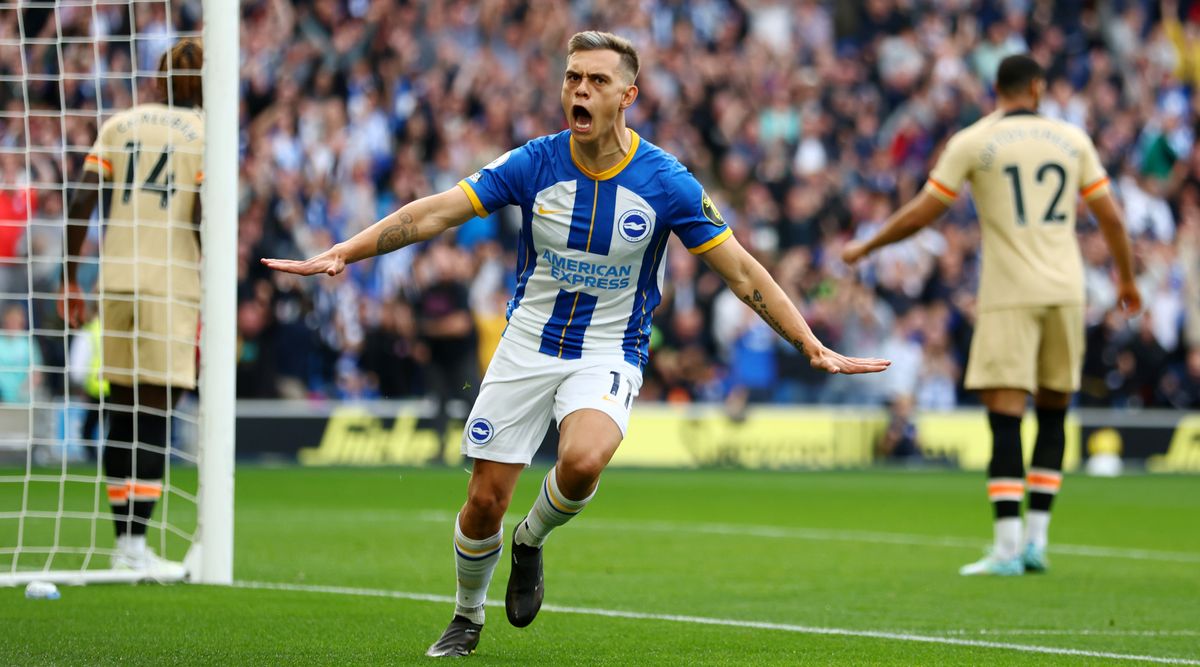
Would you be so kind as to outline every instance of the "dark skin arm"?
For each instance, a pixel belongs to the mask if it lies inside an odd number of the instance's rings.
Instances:
[[[72,195],[68,206],[67,219],[67,245],[66,280],[62,289],[62,297],[58,304],[58,313],[69,326],[75,327],[81,325],[85,312],[85,306],[77,283],[78,259],[88,232],[90,218],[99,200],[100,192],[99,174],[89,171],[84,173],[81,182]]]
[[[68,206],[67,237],[67,283],[77,284],[78,257],[88,232],[90,218],[99,200],[100,190],[99,176],[96,172],[84,172],[82,181],[73,193]]]
[[[883,247],[900,241],[909,237],[940,218],[948,208],[943,202],[927,192],[922,191],[902,208],[891,216],[880,231],[868,241],[849,243],[843,250],[842,255],[843,261],[852,265],[870,253]]]
[[[1119,207],[1111,193],[1107,193],[1087,202],[1089,208],[1097,220],[1101,232],[1112,256],[1117,270],[1118,303],[1129,316],[1139,312],[1142,306],[1140,294],[1135,282],[1132,256],[1132,252]]]
[[[1119,207],[1110,192],[1086,203],[1095,217],[1116,265],[1118,276],[1118,301],[1127,314],[1136,314],[1141,308],[1141,298],[1135,283],[1131,250]],[[876,235],[867,241],[848,244],[841,255],[846,263],[853,264],[875,250],[907,238],[938,219],[948,207],[928,192],[923,191],[893,216]]]

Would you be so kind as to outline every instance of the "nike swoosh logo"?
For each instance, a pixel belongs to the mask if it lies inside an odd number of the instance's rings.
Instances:
[[[549,210],[539,205],[537,211],[538,215],[550,215],[569,212],[564,210]]]

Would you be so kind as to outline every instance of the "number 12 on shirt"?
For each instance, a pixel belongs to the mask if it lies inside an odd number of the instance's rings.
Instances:
[[[1058,210],[1059,204],[1065,189],[1067,174],[1064,166],[1055,162],[1046,162],[1039,166],[1035,173],[1036,182],[1040,185],[1048,181],[1052,182],[1055,192],[1046,209],[1041,221],[1044,224],[1060,224],[1066,221],[1067,214]],[[1016,165],[1008,165],[1003,170],[1010,180],[1018,226],[1025,226],[1027,222],[1025,200],[1022,188],[1020,168]]]

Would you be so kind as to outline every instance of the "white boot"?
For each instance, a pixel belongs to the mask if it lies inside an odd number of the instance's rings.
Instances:
[[[112,568],[116,570],[131,571],[143,573],[147,579],[162,583],[178,581],[185,579],[188,572],[181,563],[170,561],[155,554],[146,544],[146,536],[122,535],[117,538],[116,552],[112,557]]]

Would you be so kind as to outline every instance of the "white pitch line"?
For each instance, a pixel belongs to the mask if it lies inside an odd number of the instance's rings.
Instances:
[[[934,536],[888,532],[769,526],[764,525],[625,520],[597,518],[587,518],[572,524],[572,530],[622,530],[664,533],[684,533],[817,541],[829,541],[959,548],[978,550],[987,546],[986,540],[949,536]],[[1050,544],[1049,549],[1050,554],[1101,558],[1190,563],[1200,563],[1200,553],[1068,544]],[[359,513],[364,520],[404,520],[439,523],[452,521],[457,514],[438,510],[412,511],[398,510],[392,511],[385,510]]]
[[[1103,629],[1022,629],[1017,628],[1005,629],[967,629],[935,631],[937,635],[958,636],[986,635],[1005,636],[1086,636],[1109,637],[1200,637],[1200,631],[1194,630],[1125,630]]]
[[[552,612],[640,620],[662,621],[689,624],[769,630],[814,635],[856,637],[898,641],[1008,650],[1030,653],[1178,665],[1200,665],[1200,660],[1195,659],[1118,653],[1025,644],[1019,644],[910,633],[810,626],[744,620],[641,612],[544,604],[542,610]],[[387,598],[454,604],[455,598],[450,596],[375,589],[264,582],[238,581],[230,585],[235,588],[316,593]],[[502,606],[502,601],[491,601],[488,606]]]
[[[967,538],[944,536],[927,536],[911,534],[869,531],[777,527],[733,524],[617,521],[607,521],[608,526],[619,525],[622,529],[637,530],[650,530],[660,532],[689,532],[784,539],[797,539],[823,541],[838,541],[966,548],[980,548],[986,541]],[[1163,551],[1142,549],[1130,549],[1100,546],[1065,544],[1051,544],[1048,549],[1050,553],[1079,556],[1193,563],[1200,563],[1200,553]],[[601,519],[588,522],[580,522],[580,526],[605,520]]]

